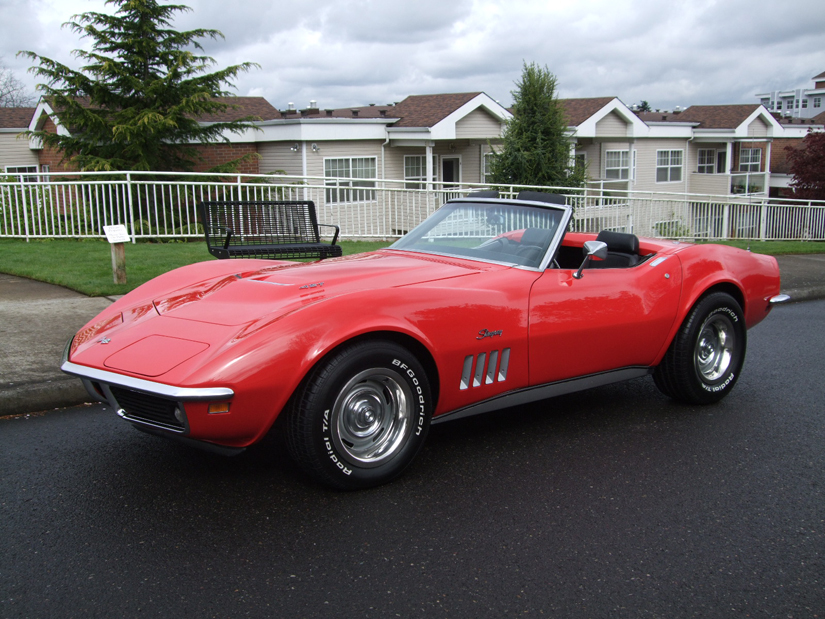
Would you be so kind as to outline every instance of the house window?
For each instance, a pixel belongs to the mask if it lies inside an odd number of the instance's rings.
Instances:
[[[698,152],[698,173],[705,174],[714,174],[716,171],[716,151],[712,149],[700,149]]]
[[[629,178],[629,151],[625,150],[606,150],[605,167],[605,177],[608,179],[617,179],[624,180]]]
[[[657,153],[656,183],[671,182],[678,182],[682,180],[682,170],[683,150],[659,150]]]
[[[406,155],[404,158],[404,167],[405,189],[421,189],[425,188],[427,180],[426,159],[426,155]],[[433,161],[432,168],[434,177],[437,170],[437,156],[433,156]]]
[[[813,107],[816,108],[820,108],[821,106],[821,97],[814,97],[813,100]]]
[[[782,101],[777,101],[776,104],[776,108],[777,110],[781,110],[783,109],[783,105]]]
[[[16,176],[15,181],[22,180],[22,182],[38,182],[37,172],[39,167],[35,166],[5,166],[5,174]]]
[[[375,157],[362,157],[360,158],[337,158],[324,160],[324,175],[327,180],[326,199],[327,203],[358,202],[375,200],[375,183],[377,166]]]
[[[492,183],[492,164],[495,153],[491,152],[483,153],[482,162],[482,183]]]
[[[740,161],[739,170],[742,172],[761,172],[761,157],[762,153],[761,149],[755,148],[742,148],[740,152]]]
[[[807,98],[802,100],[802,108],[804,109],[808,108],[808,100]]]

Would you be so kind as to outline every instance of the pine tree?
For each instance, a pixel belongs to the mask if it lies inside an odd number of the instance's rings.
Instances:
[[[93,41],[92,51],[74,50],[74,55],[86,64],[78,71],[30,51],[20,52],[40,64],[30,70],[46,82],[37,86],[71,135],[40,131],[28,132],[61,152],[65,160],[82,171],[122,170],[168,171],[192,169],[197,159],[192,142],[206,143],[222,140],[224,131],[240,132],[248,128],[251,118],[201,125],[197,120],[231,109],[231,94],[227,89],[238,75],[258,65],[246,63],[207,73],[215,60],[189,50],[203,50],[198,40],[204,38],[218,39],[223,36],[218,30],[202,29],[178,32],[170,28],[174,13],[192,10],[184,5],[163,5],[154,0],[107,0],[106,4],[118,7],[113,15],[91,12],[75,15],[64,26]]]
[[[516,83],[517,89],[513,91],[513,118],[507,123],[501,149],[493,155],[491,165],[492,183],[497,184],[511,184],[568,187],[581,187],[585,180],[585,171],[571,160],[570,141],[567,135],[567,122],[565,112],[556,95],[556,78],[546,67],[542,68],[533,63],[525,63],[520,81]]]

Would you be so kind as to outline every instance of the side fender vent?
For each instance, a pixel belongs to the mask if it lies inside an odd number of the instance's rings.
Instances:
[[[510,348],[506,348],[501,351],[496,350],[489,352],[480,353],[477,357],[469,354],[464,361],[460,385],[460,390],[465,390],[471,387],[479,387],[485,384],[490,384],[506,381],[509,364]]]

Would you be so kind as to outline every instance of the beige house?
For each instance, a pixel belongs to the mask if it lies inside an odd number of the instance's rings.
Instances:
[[[6,176],[32,175],[39,171],[39,164],[37,153],[30,149],[28,140],[21,138],[20,135],[28,126],[34,113],[34,108],[8,108],[0,107],[0,173]]]
[[[577,157],[586,161],[591,187],[618,190],[689,194],[726,195],[749,193],[768,194],[771,184],[772,143],[777,140],[801,139],[809,128],[822,130],[822,126],[783,124],[762,105],[730,105],[692,106],[683,111],[635,113],[616,98],[562,100],[570,120],[571,137]]]
[[[259,165],[262,173],[279,172],[295,176],[333,178],[351,178],[355,181],[404,180],[409,188],[419,188],[434,182],[450,184],[484,182],[484,154],[490,151],[489,144],[500,141],[504,124],[512,115],[485,93],[467,93],[411,96],[394,105],[321,110],[316,107],[282,111],[281,118],[260,123],[258,131],[250,132],[249,139],[255,139],[261,159]]]
[[[292,177],[313,179],[330,187],[325,196],[326,203],[365,201],[382,181],[400,181],[404,188],[449,187],[462,183],[486,183],[491,146],[499,142],[511,113],[483,92],[410,96],[394,105],[373,105],[323,110],[313,100],[305,109],[278,110],[261,97],[233,97],[234,107],[219,117],[201,119],[204,123],[236,119],[249,114],[260,119],[253,130],[226,136],[227,142],[198,146],[203,157],[199,171],[248,153],[258,154],[239,171],[245,174],[281,174]],[[589,188],[663,193],[719,195],[775,193],[789,182],[786,171],[773,179],[771,163],[786,145],[799,142],[809,129],[822,130],[815,120],[777,118],[761,104],[693,106],[682,111],[636,113],[615,97],[560,100],[568,116],[571,155],[587,164]],[[64,131],[59,116],[42,100],[37,108],[0,109],[0,163],[7,172],[62,171],[59,156],[33,141],[18,140],[16,135],[24,128]]]

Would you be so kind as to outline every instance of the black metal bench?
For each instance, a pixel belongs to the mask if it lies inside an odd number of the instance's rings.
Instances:
[[[334,225],[318,224],[314,202],[310,201],[208,201],[197,204],[209,252],[220,259],[235,258],[294,259],[338,257],[342,255],[342,247],[336,244],[339,234],[339,227]],[[319,227],[334,228],[334,235],[331,243],[321,242]]]

